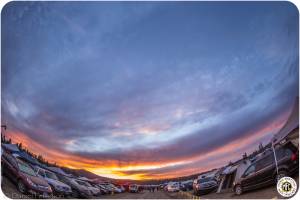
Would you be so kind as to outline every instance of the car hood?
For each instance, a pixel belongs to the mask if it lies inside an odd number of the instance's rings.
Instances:
[[[31,181],[37,185],[45,186],[49,186],[47,182],[41,178],[37,176],[33,176],[23,173],[21,174],[26,178],[30,179]]]
[[[46,178],[47,182],[50,184],[55,185],[53,186],[58,186],[70,188],[70,186],[68,186],[68,185],[57,180],[52,179],[48,178]]]

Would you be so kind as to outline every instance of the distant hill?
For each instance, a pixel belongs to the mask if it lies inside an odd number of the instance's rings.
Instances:
[[[106,181],[110,181],[115,179],[112,179],[105,177],[100,176],[93,173],[84,169],[71,169],[66,167],[62,167],[62,168],[66,173],[70,173],[76,176],[81,176],[86,177],[90,179],[101,179]]]

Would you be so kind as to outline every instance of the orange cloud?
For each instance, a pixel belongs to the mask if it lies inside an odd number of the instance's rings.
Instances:
[[[203,154],[184,158],[180,160],[176,159],[153,162],[143,162],[137,161],[133,164],[124,165],[120,165],[117,160],[107,160],[103,161],[90,159],[67,152],[62,152],[55,149],[50,149],[38,143],[23,133],[19,132],[13,132],[7,131],[7,135],[12,138],[13,141],[18,142],[22,142],[23,145],[31,151],[40,154],[50,162],[55,162],[59,165],[74,168],[82,168],[99,175],[114,178],[138,179],[166,178],[170,178],[178,176],[183,176],[208,170],[215,167],[228,163],[230,160],[239,158],[243,153],[240,149],[250,144],[253,144],[260,141],[265,135],[280,129],[281,128],[287,116],[286,113],[273,122],[266,125],[256,132],[251,133],[244,137],[233,141],[210,152]],[[159,172],[159,169],[174,167],[179,166],[179,170],[171,170],[168,172]],[[197,163],[205,163],[199,166],[187,167],[183,166]],[[133,174],[128,172],[136,170],[139,171],[139,170],[146,173],[138,173]],[[215,161],[210,159],[221,155],[225,155],[221,159],[219,158]],[[73,141],[65,141],[67,144]],[[156,173],[151,173],[151,171],[156,171]]]

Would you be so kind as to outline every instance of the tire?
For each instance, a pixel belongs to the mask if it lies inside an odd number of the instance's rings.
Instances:
[[[276,183],[283,177],[287,176],[287,172],[283,170],[281,172],[280,170],[276,176],[275,181]]]
[[[17,184],[18,191],[22,193],[22,194],[26,194],[26,192],[27,190],[25,185],[22,180],[19,180]]]
[[[236,185],[234,189],[235,194],[237,195],[241,195],[243,191],[242,192],[242,188],[241,185]]]
[[[51,188],[53,196],[56,196],[57,195],[55,190],[54,186],[53,186],[49,184]]]

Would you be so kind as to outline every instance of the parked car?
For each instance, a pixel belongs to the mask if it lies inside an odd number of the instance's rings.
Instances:
[[[193,181],[191,180],[192,181],[188,181],[184,183],[185,187],[187,191],[192,190],[193,190]]]
[[[285,176],[289,176],[294,174],[298,172],[298,160],[299,152],[297,148],[290,142],[286,144],[281,146],[280,146],[275,149],[278,167],[278,174],[277,172],[275,160],[274,153],[272,149],[265,151],[263,155],[255,160],[245,171],[239,180],[234,183],[233,191],[234,189],[235,194],[239,195],[246,191],[255,189],[272,184],[274,184],[281,178]]]
[[[110,194],[111,192],[111,191],[107,189],[104,185],[99,184],[95,184],[95,186],[99,188],[101,192],[101,194]]]
[[[121,193],[125,191],[125,188],[123,186],[119,185],[114,185],[116,189],[117,191],[118,189],[117,193]]]
[[[52,190],[49,184],[35,173],[33,168],[28,164],[22,160],[15,157],[8,153],[3,153],[1,159],[3,173],[15,183],[17,184],[17,187],[19,191],[23,194],[29,193],[35,197],[39,197],[48,198],[52,196]]]
[[[167,191],[170,192],[178,192],[180,189],[180,187],[178,183],[169,183],[167,186]]]
[[[90,184],[87,182],[80,180],[77,179],[76,182],[79,184],[88,188],[88,190],[90,190],[93,196],[97,196],[101,195],[100,189],[96,187],[94,187]]]
[[[196,179],[194,180],[193,185],[194,194],[196,195],[200,195],[209,193],[217,189],[218,185],[216,179],[215,181],[214,177],[202,177],[204,178]]]
[[[179,188],[181,191],[187,191],[187,188],[185,184],[184,183],[180,183]]]
[[[106,189],[108,191],[110,192],[108,193],[113,193],[114,192],[114,188],[112,187],[111,186],[109,183],[101,183],[100,185]]]
[[[123,185],[119,185],[119,189],[120,188],[122,192],[125,192],[126,189],[125,188]]]
[[[76,180],[76,179],[62,175],[58,174],[57,175],[60,181],[70,186],[72,190],[72,197],[77,198],[92,198],[93,194],[92,193],[89,189],[89,188],[83,185],[79,184]]]
[[[63,197],[67,197],[72,195],[72,190],[70,186],[60,181],[59,180],[57,176],[53,172],[37,167],[35,171],[37,175],[45,180],[51,186],[52,190],[55,195],[62,195]]]
[[[136,184],[133,184],[129,185],[129,192],[133,193],[137,193],[138,191],[138,186]]]
[[[114,192],[117,193],[122,193],[122,189],[118,187],[113,184],[110,184],[113,189]]]

